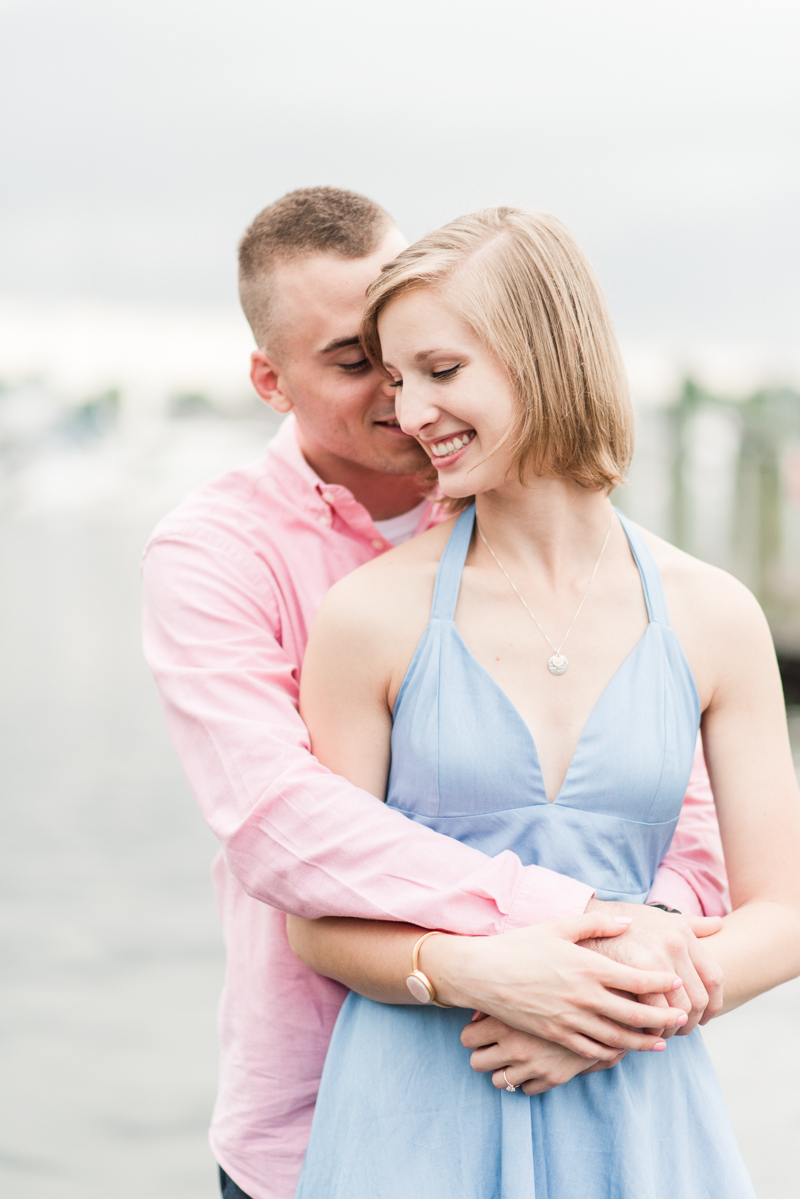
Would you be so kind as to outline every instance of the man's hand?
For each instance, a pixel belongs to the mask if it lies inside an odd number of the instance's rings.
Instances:
[[[672,971],[684,982],[682,988],[670,996],[669,1004],[683,1008],[690,1019],[679,1030],[665,1026],[663,1035],[670,1036],[677,1030],[681,1036],[690,1033],[702,1019],[704,1023],[718,1013],[722,1006],[722,973],[717,963],[703,947],[702,938],[719,932],[722,926],[721,918],[684,916],[670,913],[646,905],[590,900],[586,912],[608,912],[631,918],[632,922],[624,938],[583,940],[581,944],[602,954],[613,961],[640,969]],[[651,1006],[667,1008],[663,996],[642,995],[639,1000]],[[653,1027],[661,1027],[661,1021],[656,1021]]]
[[[676,1028],[686,1021],[686,1013],[678,1007],[645,1005],[633,998],[645,994],[672,995],[682,984],[672,970],[647,971],[623,965],[576,945],[579,940],[627,935],[629,915],[604,912],[543,924],[492,937],[433,937],[423,942],[419,965],[432,982],[441,1001],[455,1006],[477,1008],[513,1027],[559,1045],[589,1061],[612,1061],[622,1049],[653,1050],[662,1038],[646,1030]]]
[[[595,1060],[587,1065],[587,1059],[561,1046],[513,1028],[494,1017],[484,1017],[478,1012],[471,1022],[464,1027],[461,1036],[462,1045],[473,1050],[470,1060],[471,1067],[477,1072],[492,1072],[492,1084],[499,1089],[505,1089],[508,1081],[528,1095],[538,1094],[564,1084],[577,1075],[613,1067],[626,1055],[624,1050],[608,1061]]]

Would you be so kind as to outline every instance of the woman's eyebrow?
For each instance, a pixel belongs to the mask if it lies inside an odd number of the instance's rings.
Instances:
[[[462,356],[464,352],[450,347],[444,346],[417,352],[414,357],[414,361],[421,362],[433,355],[438,353],[453,354],[457,356]]]

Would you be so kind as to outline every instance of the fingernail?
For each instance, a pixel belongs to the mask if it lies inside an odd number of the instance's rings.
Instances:
[[[676,1022],[676,1026],[680,1027],[684,1026],[688,1021],[688,1016],[684,1011],[678,1018]]]
[[[622,917],[615,917],[614,922],[618,924],[627,926],[632,923],[632,918]]]
[[[662,1040],[656,1043],[653,1047],[653,1051],[664,1051],[666,1048],[666,1042]]]
[[[681,978],[676,978],[672,985],[672,989],[675,990],[680,988],[683,986]]]
[[[483,1013],[477,1010],[472,1013],[471,1022],[477,1021],[482,1018]]]

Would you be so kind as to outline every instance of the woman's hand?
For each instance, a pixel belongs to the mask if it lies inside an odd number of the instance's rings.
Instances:
[[[626,1055],[624,1050],[607,1061],[596,1060],[587,1064],[587,1059],[561,1046],[513,1028],[495,1018],[476,1013],[472,1021],[462,1030],[461,1041],[465,1047],[474,1050],[469,1061],[475,1072],[492,1073],[492,1084],[499,1089],[506,1089],[507,1083],[520,1087],[526,1095],[538,1094],[562,1085],[577,1075],[613,1067]]]
[[[456,1006],[479,1008],[507,1024],[571,1051],[588,1062],[612,1062],[623,1049],[653,1050],[662,1038],[649,1031],[680,1027],[687,1022],[687,1014],[677,1006],[655,1007],[637,1002],[636,996],[651,994],[671,996],[683,985],[671,970],[641,970],[612,961],[575,943],[592,938],[623,937],[629,925],[629,917],[614,917],[604,912],[530,927],[494,937],[476,938],[437,936],[425,941],[420,954],[420,968],[429,976],[441,1000]]]

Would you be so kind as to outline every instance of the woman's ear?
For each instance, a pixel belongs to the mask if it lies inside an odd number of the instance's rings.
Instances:
[[[285,414],[291,411],[293,407],[293,401],[284,391],[282,385],[282,375],[279,367],[265,351],[259,349],[252,352],[250,378],[259,397],[278,413]]]

